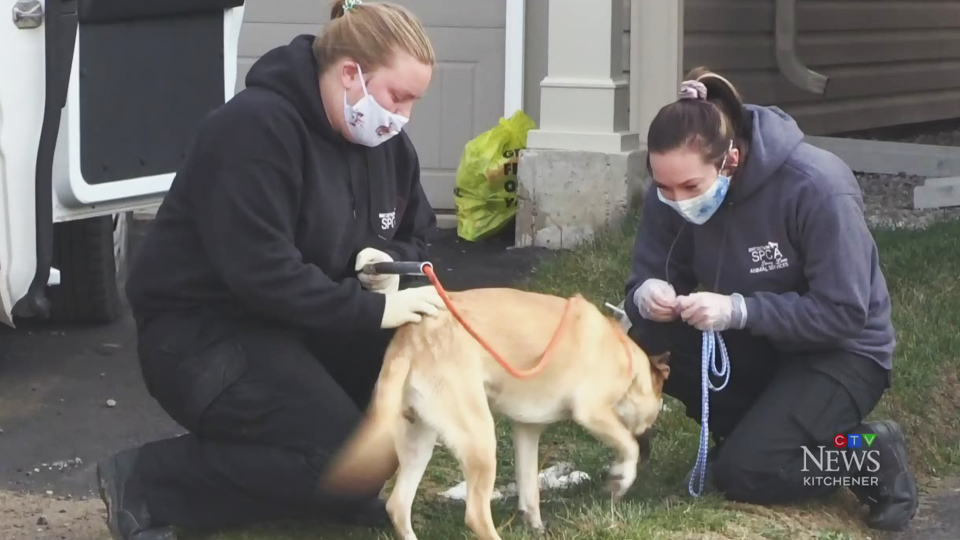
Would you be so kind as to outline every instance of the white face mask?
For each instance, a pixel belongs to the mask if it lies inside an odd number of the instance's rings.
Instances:
[[[657,191],[659,200],[671,207],[689,222],[700,225],[708,221],[721,205],[729,189],[730,176],[718,174],[717,179],[705,192],[693,198],[677,201],[667,199],[658,187]],[[725,166],[726,155],[720,167],[721,172]],[[730,147],[732,151],[732,140]]]
[[[354,142],[370,147],[374,147],[388,140],[400,132],[409,119],[400,115],[392,113],[383,108],[367,91],[362,73],[358,64],[358,72],[364,95],[355,105],[351,106],[347,103],[346,91],[344,95],[344,114],[347,126]]]

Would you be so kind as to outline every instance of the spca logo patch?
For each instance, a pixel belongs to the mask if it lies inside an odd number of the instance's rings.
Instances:
[[[381,226],[382,230],[389,230],[393,229],[396,225],[396,211],[393,211],[385,213],[379,213],[378,216],[380,218]]]
[[[783,256],[779,248],[779,243],[770,241],[766,245],[747,248],[754,266],[750,269],[750,273],[753,274],[773,271],[789,267],[789,259]]]

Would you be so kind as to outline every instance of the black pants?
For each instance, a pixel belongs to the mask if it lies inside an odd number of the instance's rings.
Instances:
[[[370,398],[392,330],[363,335],[309,335],[286,328],[199,316],[155,319],[139,326],[139,350],[142,372],[149,391],[171,417],[189,431],[187,435],[145,444],[140,450],[135,472],[150,514],[156,522],[201,531],[281,519],[320,519],[325,511],[334,512],[359,501],[317,492],[318,479],[331,457],[355,429]]]
[[[710,392],[709,425],[717,453],[709,464],[717,487],[728,499],[757,504],[785,503],[829,494],[837,489],[839,476],[850,472],[820,472],[811,461],[804,462],[804,446],[819,456],[818,445],[834,450],[833,439],[836,434],[863,433],[861,422],[873,409],[889,384],[888,371],[869,359],[841,350],[799,355],[779,352],[765,340],[743,331],[729,331],[721,333],[730,357],[730,380],[720,392]],[[663,392],[683,402],[688,416],[701,423],[701,358],[702,332],[682,322],[652,323],[646,322],[631,328],[630,335],[649,355],[671,351],[671,371]],[[715,387],[723,382],[710,374]]]

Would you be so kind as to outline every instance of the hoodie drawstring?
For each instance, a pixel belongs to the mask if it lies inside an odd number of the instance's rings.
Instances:
[[[701,367],[701,429],[697,457],[694,466],[691,471],[688,491],[692,497],[700,497],[703,492],[707,473],[709,438],[709,398],[710,392],[718,392],[724,389],[730,381],[730,364],[728,352],[720,332],[702,331]],[[729,221],[725,221],[720,246],[713,290],[718,291],[724,256],[724,248],[729,228]],[[668,251],[665,266],[665,279],[669,284],[669,263],[674,249],[686,225],[683,223]],[[712,371],[714,376],[724,378],[721,386],[714,386],[709,376]],[[720,367],[716,365],[716,351],[718,347],[720,352]],[[698,489],[694,490],[695,480],[698,484]]]
[[[725,220],[722,234],[715,275],[715,279],[713,291],[718,291],[722,271],[725,252],[725,245],[729,228],[729,220]]]
[[[667,254],[665,265],[665,280],[669,285],[670,281],[670,272],[669,265],[673,250],[676,245],[686,226],[688,222],[684,221],[681,226],[677,234],[671,244]]]
[[[729,221],[725,221],[720,246],[720,250],[715,275],[715,280],[713,290],[715,291],[719,288],[719,284],[722,272],[725,251],[724,250],[729,228]],[[688,223],[684,222],[678,232],[671,244],[668,251],[665,263],[665,281],[670,284],[670,271],[669,264],[675,247],[687,224]]]

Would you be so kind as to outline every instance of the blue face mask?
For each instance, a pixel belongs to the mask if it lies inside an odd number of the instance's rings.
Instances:
[[[671,207],[689,222],[700,225],[708,221],[722,204],[729,189],[730,176],[719,174],[713,184],[703,193],[690,199],[675,201],[665,198],[660,189],[657,190],[659,200]],[[720,167],[721,172],[725,166],[726,155]],[[731,140],[730,148],[732,151],[733,143]]]

